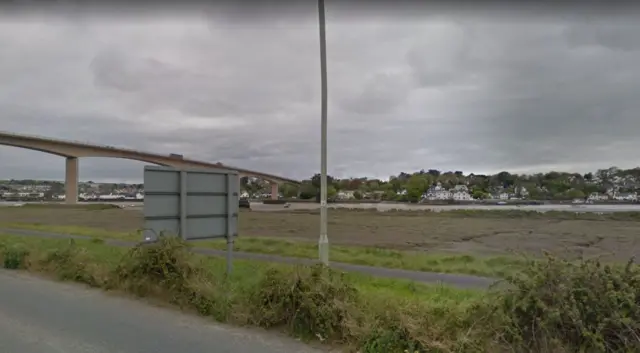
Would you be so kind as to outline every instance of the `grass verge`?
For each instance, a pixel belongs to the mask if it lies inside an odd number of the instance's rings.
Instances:
[[[416,251],[404,251],[381,248],[331,245],[331,261],[378,267],[430,272],[467,274],[490,277],[501,278],[517,273],[526,267],[530,260],[522,256],[490,256],[480,257],[468,255],[458,255],[432,254]],[[317,258],[317,244],[303,241],[297,241],[260,237],[240,237],[236,239],[235,250],[245,252],[275,255],[287,257],[310,258]],[[142,238],[139,234],[110,232],[104,230],[77,226],[57,226],[38,224],[14,223],[2,223],[0,228],[11,229],[21,229],[63,234],[79,235],[103,239],[116,239],[138,241]],[[227,247],[225,241],[197,241],[194,246],[223,250]]]
[[[161,300],[219,321],[282,330],[300,338],[338,344],[353,352],[418,352],[422,353],[487,352],[557,353],[562,352],[637,352],[640,346],[640,272],[635,266],[609,267],[590,260],[575,264],[549,258],[545,262],[533,263],[520,275],[509,279],[510,289],[485,293],[419,285],[404,281],[374,279],[366,276],[340,273],[321,266],[289,266],[237,261],[233,275],[225,276],[224,261],[193,255],[186,244],[174,238],[163,238],[156,244],[127,249],[108,246],[101,242],[30,238],[0,235],[0,257],[5,268],[22,269],[53,275],[60,279],[85,283],[91,286]]]

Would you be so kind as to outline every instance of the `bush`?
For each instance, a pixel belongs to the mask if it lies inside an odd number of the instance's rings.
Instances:
[[[161,235],[155,243],[138,245],[129,251],[123,258],[115,270],[112,280],[112,285],[126,290],[138,296],[145,296],[162,292],[173,295],[186,294],[188,281],[201,271],[189,259],[193,257],[189,250],[189,245],[180,238]],[[172,302],[179,301],[176,296]]]
[[[85,249],[77,246],[75,241],[71,239],[66,247],[59,248],[48,251],[41,263],[44,267],[51,267],[52,272],[56,274],[60,280],[67,280],[79,282],[87,284],[91,286],[97,287],[103,284],[97,279],[93,270],[88,268],[90,260]]]
[[[626,267],[605,265],[595,260],[583,260],[577,264],[549,257],[547,261],[534,263],[521,275],[507,280],[514,288],[500,294],[496,312],[501,323],[497,335],[498,340],[506,343],[512,347],[514,351],[529,352],[633,352],[640,351],[640,272],[631,260]]]
[[[3,265],[5,269],[19,269],[27,267],[27,258],[29,254],[29,251],[23,247],[19,245],[15,245],[13,246],[3,247]]]
[[[259,283],[256,292],[252,294],[251,302],[255,315],[252,320],[254,324],[264,327],[286,326],[293,332],[307,338],[316,337],[322,340],[343,341],[347,339],[349,335],[348,325],[354,313],[358,298],[356,289],[344,279],[344,274],[329,269],[320,264],[312,267],[298,267],[291,273],[270,269]]]

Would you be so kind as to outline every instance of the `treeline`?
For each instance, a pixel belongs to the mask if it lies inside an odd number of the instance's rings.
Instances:
[[[328,198],[334,197],[341,191],[352,191],[355,198],[382,200],[409,201],[418,201],[430,187],[439,184],[447,190],[459,185],[466,185],[471,195],[477,199],[488,198],[491,194],[505,192],[516,195],[523,193],[528,199],[543,200],[567,200],[586,197],[595,192],[604,193],[614,190],[621,193],[628,192],[636,192],[640,187],[640,168],[626,169],[613,167],[583,174],[553,171],[547,173],[525,174],[513,174],[506,171],[491,175],[467,174],[461,171],[442,171],[434,169],[422,170],[411,173],[404,172],[390,176],[389,181],[365,177],[341,179],[328,176]],[[281,185],[280,190],[285,198],[294,197],[309,199],[316,198],[320,187],[320,175],[317,174],[302,182],[300,186],[292,185]]]

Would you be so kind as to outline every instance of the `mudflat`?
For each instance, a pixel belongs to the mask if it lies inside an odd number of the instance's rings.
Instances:
[[[556,214],[530,216],[498,211],[485,214],[466,215],[453,212],[378,212],[371,210],[329,210],[329,238],[333,244],[369,246],[440,253],[454,253],[476,255],[493,255],[521,253],[539,256],[545,250],[569,259],[580,255],[599,256],[604,260],[624,261],[640,253],[640,217],[588,217],[560,216]],[[143,226],[142,210],[111,209],[105,210],[90,210],[70,208],[35,208],[7,207],[0,209],[0,224],[24,223],[59,226],[80,226],[116,232],[134,232]],[[241,210],[239,221],[240,237],[264,237],[308,241],[317,241],[319,226],[318,210],[262,212]]]

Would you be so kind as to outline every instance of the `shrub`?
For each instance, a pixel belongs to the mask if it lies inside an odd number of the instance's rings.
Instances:
[[[348,324],[352,319],[358,299],[356,289],[344,279],[344,274],[332,270],[320,265],[310,267],[297,267],[292,273],[270,269],[259,283],[256,290],[251,299],[254,316],[253,323],[263,327],[286,326],[294,333],[307,338],[316,337],[322,340],[345,341],[349,336]]]
[[[51,267],[52,272],[56,274],[60,280],[69,280],[84,283],[96,287],[102,284],[95,275],[96,271],[89,269],[90,260],[85,248],[78,247],[73,239],[70,239],[68,245],[64,247],[51,250],[47,252],[40,264],[46,267]]]
[[[29,251],[23,247],[19,245],[15,245],[13,246],[3,247],[3,265],[5,269],[19,269],[27,267],[27,258],[29,254]]]
[[[499,340],[511,346],[514,351],[531,352],[585,352],[594,353],[639,351],[640,344],[640,272],[631,260],[626,267],[605,265],[596,260],[583,260],[578,263],[573,263],[549,257],[543,262],[535,262],[521,275],[507,280],[514,287],[499,295],[499,299],[496,312],[501,325],[497,334]]]
[[[145,296],[162,292],[173,295],[172,302],[178,302],[178,296],[188,291],[188,281],[201,271],[189,260],[193,256],[189,251],[189,245],[180,238],[161,235],[155,243],[137,245],[124,256],[113,274],[112,285],[128,291],[139,296]]]

